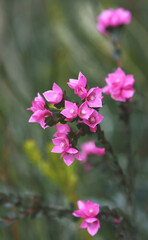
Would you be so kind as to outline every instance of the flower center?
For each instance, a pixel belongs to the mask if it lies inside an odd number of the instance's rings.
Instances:
[[[93,213],[93,209],[89,209],[89,213]]]
[[[64,147],[65,145],[64,141],[63,143],[62,141],[60,144],[61,147]]]
[[[74,109],[71,109],[70,112],[71,113],[73,114],[74,113]]]
[[[68,146],[66,142],[61,142],[60,145],[60,147],[65,149],[66,147],[67,149],[67,145]]]
[[[71,113],[74,118],[77,114],[75,109],[70,109],[70,113]]]
[[[118,77],[116,80],[116,83],[119,83],[120,81],[120,79]]]
[[[54,95],[54,99],[56,100],[58,96],[58,94],[56,92]]]
[[[80,88],[78,91],[79,94],[82,94],[83,92],[84,91]]]
[[[70,109],[70,112],[73,116],[75,114],[75,110],[74,109]]]
[[[96,122],[96,118],[94,117],[90,117],[89,122],[90,120],[91,125],[92,124]]]
[[[42,110],[44,110],[44,104],[40,102],[37,102],[38,109],[39,108]]]
[[[88,96],[88,101],[94,101],[95,99],[95,94],[93,93]]]
[[[85,115],[86,113],[87,112],[83,109],[81,112],[81,115]]]

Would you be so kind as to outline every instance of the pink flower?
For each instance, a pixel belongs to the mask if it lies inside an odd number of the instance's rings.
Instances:
[[[102,98],[103,100],[102,93],[102,89],[101,89],[97,87],[95,88],[91,88],[88,92],[86,99],[86,101],[89,107],[93,107],[95,108],[102,107]]]
[[[96,219],[97,214],[98,216],[99,210],[99,204],[94,203],[88,200],[86,203],[83,201],[79,200],[77,203],[79,210],[74,211],[72,214],[76,217],[80,217],[84,219],[84,220],[81,225],[80,228],[86,228],[90,235],[94,236],[97,232],[100,227],[100,223],[97,217]]]
[[[96,146],[94,141],[90,141],[85,143],[84,142],[81,146],[82,153],[81,151],[81,153],[82,161],[86,162],[87,160],[87,156],[90,155],[95,155],[104,156],[105,154],[105,148],[101,148],[97,147]]]
[[[43,129],[47,128],[49,126],[45,126],[45,118],[49,116],[52,116],[52,112],[49,112],[51,111],[44,109],[46,110],[39,110],[33,113],[29,120],[29,122],[36,122],[40,124]]]
[[[135,81],[133,75],[125,75],[124,71],[120,68],[116,68],[118,69],[113,73],[107,75],[109,76],[104,80],[106,80],[107,86],[104,87],[103,90],[104,93],[109,95],[110,94],[112,98],[118,101],[124,102],[131,99],[135,92],[134,88],[133,87]]]
[[[82,100],[84,100],[87,94],[87,90],[83,87],[81,86],[77,86],[74,91],[74,93],[78,95],[81,99]]]
[[[78,108],[76,104],[77,103],[68,102],[70,101],[65,101],[65,109],[61,111],[61,114],[65,116],[66,118],[71,119],[76,118],[78,114]]]
[[[104,117],[95,110],[94,109],[88,119],[84,119],[81,121],[78,122],[83,123],[84,123],[90,127],[90,130],[96,132],[97,128],[96,125],[97,127],[97,123],[98,124],[102,121]]]
[[[45,117],[51,116],[52,114],[52,112],[46,109],[45,106],[45,102],[43,98],[40,94],[39,92],[36,98],[35,96],[34,102],[33,100],[32,105],[31,107],[26,110],[29,110],[33,112],[33,113],[29,120],[29,122],[38,122],[41,126],[41,127],[45,129],[45,128],[49,126],[45,126]]]
[[[119,219],[115,219],[114,222],[115,224],[119,224],[120,222],[120,220]]]
[[[89,200],[85,203],[85,202],[81,200],[80,199],[77,203],[79,210],[74,211],[73,214],[76,217],[81,217],[85,219],[88,218],[94,217],[98,215],[99,211],[99,204],[93,203],[93,202]]]
[[[87,82],[87,80],[84,75],[80,72],[78,78],[78,80],[74,79],[69,79],[69,82],[67,83],[70,88],[74,89],[74,93],[78,95],[81,99],[81,100],[85,99],[85,98],[87,94],[87,90],[85,89]]]
[[[43,93],[44,96],[49,103],[53,104],[57,104],[62,101],[63,97],[63,93],[61,88],[55,83],[54,82],[52,89],[52,90],[47,91]]]
[[[78,150],[74,148],[69,148],[67,149],[62,153],[61,157],[63,157],[63,159],[67,166],[70,166],[73,162],[75,159],[76,157],[77,160],[81,160],[81,156]]]
[[[54,145],[55,145],[51,151],[51,152],[58,153],[62,153],[67,149],[69,148],[70,144],[69,143],[69,139],[65,136],[63,137],[58,137],[54,139],[52,139]]]
[[[54,137],[63,137],[69,133],[71,129],[70,128],[68,125],[64,124],[57,124],[56,127],[57,131],[54,135]]]
[[[27,110],[31,110],[32,112],[36,112],[38,110],[44,110],[45,108],[45,101],[41,95],[40,94],[39,92],[37,95],[37,98],[36,96],[33,102],[32,100],[32,105],[29,109],[28,107]]]
[[[91,114],[93,111],[93,109],[90,109],[88,106],[86,102],[84,102],[84,103],[80,105],[78,113],[79,117],[83,119],[88,119]]]
[[[103,35],[108,35],[109,33],[108,27],[109,28],[114,28],[122,25],[126,25],[130,23],[131,21],[131,16],[132,18],[131,12],[122,8],[112,9],[111,8],[106,10],[105,10],[98,16],[97,21],[98,19],[97,27],[100,33],[105,34]]]

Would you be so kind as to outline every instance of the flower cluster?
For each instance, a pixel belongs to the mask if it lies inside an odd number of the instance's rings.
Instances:
[[[93,202],[88,200],[86,203],[84,201],[80,200],[77,203],[79,210],[74,211],[73,214],[76,218],[77,217],[83,218],[83,222],[81,223],[80,228],[87,228],[88,233],[92,236],[94,236],[97,232],[100,227],[100,223],[98,218],[96,216],[98,215],[99,211],[99,204]]]
[[[87,91],[86,87],[87,85],[87,80],[81,72],[80,71],[78,78],[79,79],[70,79],[68,83],[68,86],[73,89],[74,89],[74,93],[78,95],[84,102],[81,104],[79,108],[78,107],[75,103],[72,103],[68,101],[65,101],[65,109],[60,113],[62,114],[66,117],[66,121],[71,121],[78,116],[78,117],[82,119],[78,123],[83,123],[89,126],[91,132],[96,132],[97,128],[97,125],[103,120],[103,116],[96,110],[94,109],[102,107],[102,99],[103,99],[102,95],[102,91],[99,87],[93,88]]]
[[[135,81],[133,75],[126,75],[122,69],[121,68],[117,68],[117,70],[113,73],[108,74],[108,77],[104,80],[106,80],[107,86],[106,85],[103,89],[103,92],[108,95],[111,95],[112,98],[118,101],[125,102],[126,100],[130,100],[133,96],[135,92],[134,88],[133,87]]]
[[[111,32],[109,30],[117,27],[120,26],[129,24],[131,22],[131,18],[132,16],[130,12],[131,11],[126,10],[122,8],[118,8],[116,9],[109,9],[105,10],[98,16],[97,21],[98,19],[97,27],[100,33],[105,34],[103,35],[107,35]]]
[[[46,103],[42,96],[38,92],[38,97],[36,97],[32,103],[32,107],[27,109],[34,112],[28,122],[37,122],[44,128],[55,125],[57,130],[57,131],[54,135],[55,139],[52,139],[54,146],[51,152],[57,153],[61,153],[61,157],[65,160],[64,161],[68,166],[72,164],[75,158],[78,160],[84,160],[84,155],[83,150],[81,155],[74,143],[74,139],[77,137],[67,123],[70,123],[76,120],[77,126],[81,125],[87,125],[92,133],[97,131],[97,125],[103,120],[103,116],[97,112],[101,106],[102,108],[102,91],[99,87],[88,89],[87,80],[83,74],[79,72],[78,79],[69,79],[68,86],[74,89],[74,93],[80,97],[82,102],[80,104],[71,102],[67,100],[63,93],[62,89],[54,82],[52,89],[42,93],[48,103]],[[94,154],[99,155],[95,151]],[[51,104],[54,105],[52,108]],[[91,151],[96,150],[95,148]]]
[[[63,93],[62,89],[54,82],[52,90],[47,91],[43,93],[43,95],[47,101],[47,104],[39,93],[32,103],[32,107],[27,109],[32,111],[33,113],[28,122],[37,122],[45,129],[46,127],[55,125],[57,130],[57,131],[54,135],[55,139],[52,140],[54,145],[52,152],[57,153],[61,153],[61,157],[63,157],[64,161],[68,166],[72,164],[75,158],[86,163],[88,155],[101,155],[101,156],[105,154],[105,149],[103,148],[96,147],[94,141],[92,141],[82,144],[81,149],[81,154],[78,150],[72,139],[76,139],[76,135],[68,125],[67,122],[72,123],[70,122],[76,121],[77,125],[87,125],[92,133],[97,131],[97,125],[103,120],[103,116],[97,112],[102,106],[102,92],[106,94],[110,94],[113,99],[124,102],[131,99],[134,94],[135,90],[133,89],[134,81],[133,75],[126,75],[122,69],[118,68],[114,73],[110,73],[106,79],[105,78],[107,84],[102,90],[98,87],[88,89],[87,80],[83,74],[79,72],[78,79],[70,79],[68,83],[69,87],[74,89],[74,93],[78,95],[83,102],[79,104],[71,102],[65,99]],[[60,108],[62,107],[63,110],[59,110],[56,104],[60,104]],[[49,104],[54,104],[54,108],[50,108]]]
[[[69,87],[74,89],[74,93],[78,95],[83,101],[83,103],[79,106],[75,103],[65,100],[65,109],[64,109],[60,112],[65,118],[64,120],[67,122],[71,122],[75,120],[77,120],[78,123],[82,123],[87,125],[90,127],[90,131],[95,132],[96,132],[97,128],[97,124],[98,124],[102,121],[103,117],[102,115],[98,113],[99,112],[93,108],[97,108],[102,107],[102,90],[98,87],[90,89],[88,92],[86,88],[87,83],[87,79],[85,77],[82,73],[79,73],[78,79],[70,79],[68,83]],[[52,152],[57,153],[62,153],[60,157],[63,157],[64,161],[67,165],[67,166],[71,165],[75,158],[78,160],[82,160],[82,158],[79,152],[76,148],[72,146],[72,142],[71,144],[67,135],[70,131],[69,125],[65,125],[61,124],[62,125],[57,125],[57,129],[58,131],[56,135],[56,138],[52,140],[55,146],[53,147]],[[59,137],[59,132],[60,132],[63,131],[62,136],[60,135]],[[48,94],[50,94],[50,91],[48,91]],[[45,97],[45,92],[44,95]],[[47,95],[46,98],[47,100]]]
[[[32,105],[29,109],[28,107],[27,110],[29,110],[33,112],[32,116],[30,117],[29,122],[36,122],[40,124],[42,128],[44,128],[48,127],[45,122],[45,118],[46,118],[53,115],[53,113],[49,110],[48,106],[42,96],[41,96],[39,92],[36,98],[35,96],[34,102],[33,100]],[[58,104],[63,98],[63,93],[61,88],[55,83],[53,85],[53,90],[48,91],[43,93],[44,96],[47,101],[52,104]]]

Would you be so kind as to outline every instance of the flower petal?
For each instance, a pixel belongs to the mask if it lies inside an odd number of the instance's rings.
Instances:
[[[88,222],[87,226],[87,230],[90,235],[93,236],[97,233],[99,228],[100,228],[100,223],[98,219],[94,222],[89,224]]]
[[[87,224],[85,220],[81,223],[80,228],[84,228],[82,229],[87,228]]]
[[[78,201],[77,202],[78,208],[80,209],[84,209],[85,208],[85,204],[86,204],[84,201],[80,200]]]

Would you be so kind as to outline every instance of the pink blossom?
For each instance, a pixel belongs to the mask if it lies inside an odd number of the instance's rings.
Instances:
[[[84,75],[80,72],[78,76],[78,80],[76,79],[69,79],[69,82],[67,83],[70,88],[74,89],[78,86],[81,86],[85,88],[87,83],[87,80]]]
[[[83,119],[88,119],[91,114],[93,111],[93,109],[90,109],[88,106],[86,102],[84,102],[84,103],[80,105],[78,113],[79,117]]]
[[[47,91],[43,93],[44,96],[49,103],[54,104],[58,104],[63,98],[63,92],[61,88],[55,83],[54,82],[52,89],[52,90]]]
[[[84,142],[81,146],[82,153],[81,151],[82,162],[83,160],[84,162],[87,161],[87,156],[90,155],[95,155],[104,156],[105,154],[105,148],[101,148],[97,147],[96,146],[94,141],[90,141],[85,143]]]
[[[45,126],[45,118],[52,115],[52,111],[51,113],[50,111],[45,109],[46,110],[39,110],[33,113],[29,120],[29,122],[36,122],[40,124],[43,129],[47,128],[49,126]]]
[[[120,220],[119,219],[115,219],[114,222],[115,224],[119,224],[120,222]]]
[[[67,149],[62,153],[61,157],[63,157],[63,159],[67,166],[70,166],[73,162],[75,159],[76,157],[77,160],[81,160],[81,156],[78,150],[74,148],[69,148]]]
[[[51,116],[52,114],[52,112],[46,109],[45,106],[45,102],[43,98],[40,94],[39,92],[36,98],[35,96],[34,102],[33,100],[32,105],[32,106],[26,110],[29,110],[33,112],[32,116],[30,117],[29,122],[38,122],[41,126],[41,127],[45,129],[45,128],[49,126],[45,126],[45,117]]]
[[[99,211],[99,204],[97,204],[89,200],[85,203],[85,202],[81,200],[80,199],[77,203],[79,210],[74,211],[73,214],[73,215],[77,217],[81,217],[85,219],[86,218],[94,217],[98,215]]]
[[[91,88],[88,92],[86,99],[86,101],[89,107],[93,107],[95,108],[102,107],[102,98],[103,100],[102,93],[102,89],[101,89],[97,87],[95,88]]]
[[[98,16],[97,21],[98,19],[97,27],[100,33],[107,35],[109,34],[108,28],[114,28],[122,25],[126,25],[130,23],[131,21],[132,16],[130,11],[126,10],[122,8],[112,9],[111,8],[106,10],[105,10]]]
[[[82,100],[84,100],[87,95],[87,91],[84,87],[80,86],[77,86],[74,91],[74,93],[78,95],[81,99]]]
[[[45,101],[41,95],[40,94],[39,92],[37,95],[37,98],[36,96],[33,102],[32,100],[32,105],[29,109],[28,107],[27,110],[31,110],[32,112],[36,112],[38,110],[44,110],[45,108]]]
[[[109,95],[110,94],[112,98],[118,101],[124,102],[131,99],[135,92],[134,88],[133,87],[135,81],[133,75],[126,75],[122,69],[121,68],[117,68],[117,69],[114,73],[108,74],[108,76],[105,80],[107,84],[107,86],[106,86],[102,89],[104,93]]]
[[[88,200],[86,203],[84,201],[80,200],[77,203],[79,210],[74,211],[72,214],[76,217],[80,217],[84,219],[84,220],[81,225],[80,228],[86,228],[90,235],[94,236],[97,232],[100,227],[100,223],[97,217],[96,219],[97,214],[98,216],[99,210],[99,204],[93,203],[93,202]]]
[[[69,148],[70,144],[69,143],[69,139],[65,136],[63,137],[58,137],[54,139],[52,139],[54,145],[56,145],[52,148],[51,152],[58,153],[62,153],[67,149]]]
[[[65,109],[61,111],[61,114],[65,116],[66,118],[71,119],[76,118],[78,114],[78,108],[76,104],[77,103],[68,102],[70,101],[65,101]]]
[[[78,80],[76,79],[69,79],[69,82],[67,83],[70,88],[74,89],[74,93],[78,95],[81,99],[82,100],[84,100],[87,94],[87,90],[85,89],[87,82],[87,80],[84,75],[80,72],[78,76]]]
[[[54,135],[54,137],[62,137],[68,134],[70,131],[71,130],[69,126],[65,124],[57,124],[56,127],[57,131]]]
[[[97,128],[96,126],[102,121],[104,117],[95,110],[94,109],[88,119],[84,119],[81,121],[78,122],[83,123],[89,126],[92,131],[96,132]]]

